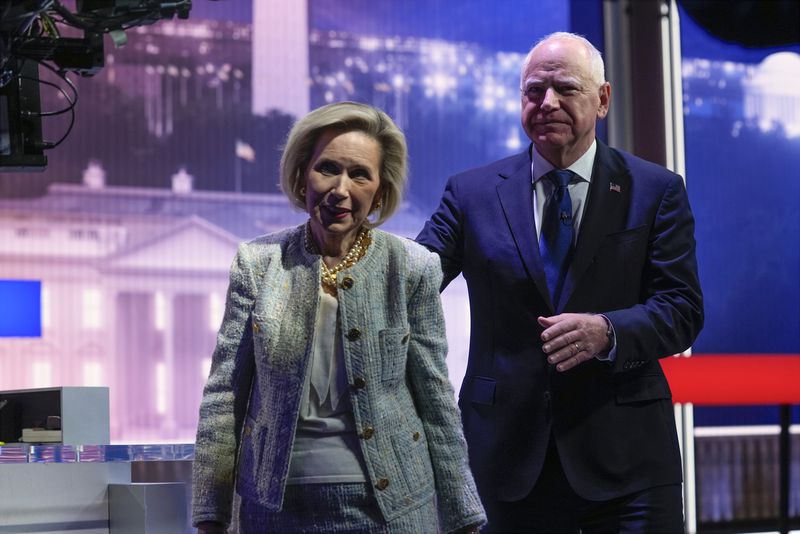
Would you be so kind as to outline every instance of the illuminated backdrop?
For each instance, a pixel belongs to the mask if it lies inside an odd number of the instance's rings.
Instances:
[[[297,113],[342,98],[363,101],[386,109],[408,134],[411,157],[411,181],[405,205],[384,228],[402,235],[415,236],[437,202],[448,174],[522,150],[527,144],[518,119],[518,79],[521,60],[532,42],[548,32],[571,28],[568,2],[406,1],[310,1],[306,18],[294,12],[302,5],[280,0],[260,0],[255,9],[243,2],[197,2],[190,21],[166,21],[132,30],[127,47],[117,50],[107,45],[106,67],[93,79],[79,79],[80,99],[75,129],[65,143],[52,153],[44,178],[50,187],[37,196],[34,187],[42,178],[23,180],[17,195],[0,199],[0,278],[24,277],[42,281],[42,338],[0,339],[0,390],[65,385],[109,385],[113,442],[193,441],[199,402],[223,308],[228,270],[238,242],[305,220],[303,214],[291,210],[277,186],[280,146]],[[469,318],[464,283],[455,283],[445,296],[452,381],[458,386],[465,364]],[[56,92],[43,91],[44,109],[64,107]],[[305,38],[275,44],[284,25]],[[51,120],[45,124],[46,137],[59,136],[65,123]],[[583,2],[587,16],[599,13],[600,2]],[[304,84],[295,81],[306,57]],[[600,18],[591,16],[596,31]]]

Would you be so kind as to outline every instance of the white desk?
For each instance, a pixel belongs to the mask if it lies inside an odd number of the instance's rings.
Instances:
[[[147,500],[141,500],[138,508],[129,504],[116,508],[119,520],[112,526],[110,511],[116,503],[109,501],[116,495],[123,499],[145,494],[150,488],[131,483],[133,462],[187,460],[193,456],[193,445],[105,445],[101,446],[50,446],[0,447],[0,534],[23,533],[52,534],[111,534],[133,532],[153,534],[170,533],[184,534],[189,531],[186,515],[186,499],[184,486],[172,484],[153,485],[151,490],[159,492],[157,505],[147,506]],[[129,525],[162,525],[140,530],[130,530]],[[130,486],[130,492],[115,485],[115,492],[109,492],[109,484]],[[169,516],[157,517],[168,512]],[[167,504],[164,499],[172,499]]]

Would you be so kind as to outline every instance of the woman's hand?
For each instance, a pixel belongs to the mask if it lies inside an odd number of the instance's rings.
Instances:
[[[198,534],[227,534],[227,530],[225,526],[221,523],[213,521],[203,521],[197,525]]]

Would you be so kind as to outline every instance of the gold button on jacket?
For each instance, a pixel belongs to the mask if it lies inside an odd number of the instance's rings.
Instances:
[[[346,336],[349,341],[354,341],[358,340],[361,336],[361,332],[358,328],[353,328],[348,331]]]

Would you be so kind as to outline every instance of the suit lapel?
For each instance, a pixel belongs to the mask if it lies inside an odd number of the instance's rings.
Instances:
[[[505,179],[498,183],[496,190],[508,225],[527,273],[533,281],[544,300],[552,306],[550,294],[548,290],[545,276],[539,252],[533,207],[533,190],[531,178],[530,150],[511,161],[508,167],[499,171],[500,176]]]
[[[577,244],[556,312],[560,313],[568,304],[576,286],[592,261],[605,236],[624,228],[631,197],[631,176],[621,157],[604,144],[598,140],[592,179],[587,198],[586,209],[581,220]]]

